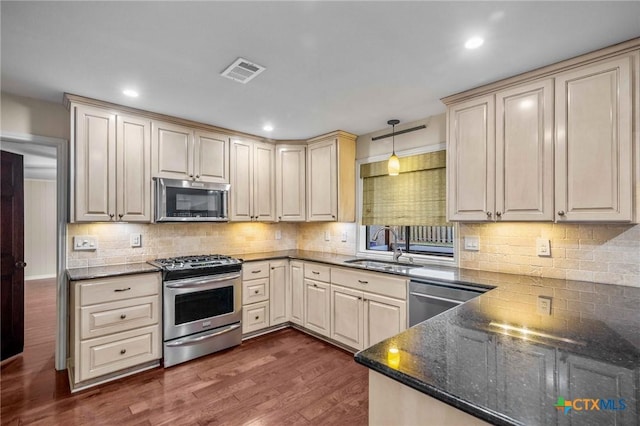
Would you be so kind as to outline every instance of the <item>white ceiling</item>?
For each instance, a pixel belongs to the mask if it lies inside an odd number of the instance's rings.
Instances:
[[[640,36],[640,2],[589,1],[585,2],[294,2],[14,2],[1,1],[1,90],[25,96],[61,102],[63,91],[212,124],[275,139],[303,139],[337,129],[362,134],[384,128],[388,119],[397,118],[405,123],[445,111],[439,98],[583,53]],[[268,68],[246,86],[218,76],[239,55]],[[477,50],[466,50],[462,44],[473,34],[485,37],[485,44]],[[140,98],[130,99],[120,93],[125,87],[139,90]],[[270,134],[261,129],[267,121],[276,128]]]

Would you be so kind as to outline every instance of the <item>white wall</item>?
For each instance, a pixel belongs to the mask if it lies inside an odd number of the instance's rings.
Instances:
[[[24,183],[24,206],[25,210],[24,223],[24,253],[27,264],[25,271],[25,280],[56,277],[56,181],[36,180],[26,179]]]

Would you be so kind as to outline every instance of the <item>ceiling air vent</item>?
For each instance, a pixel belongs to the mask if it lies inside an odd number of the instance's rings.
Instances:
[[[259,74],[263,72],[266,68],[260,65],[258,65],[242,58],[239,58],[235,61],[221,73],[221,76],[228,78],[241,83],[245,84],[254,78]]]

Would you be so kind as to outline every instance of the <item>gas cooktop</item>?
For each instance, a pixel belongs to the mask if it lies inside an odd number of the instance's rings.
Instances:
[[[163,273],[163,280],[168,280],[221,274],[240,271],[242,267],[242,260],[228,256],[217,254],[211,254],[207,255],[193,255],[157,259],[147,262],[162,269]]]

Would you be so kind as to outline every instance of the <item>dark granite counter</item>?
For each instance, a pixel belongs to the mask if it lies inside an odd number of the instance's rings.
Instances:
[[[457,275],[467,281],[496,285],[494,289],[460,306],[428,320],[356,354],[356,361],[376,371],[468,413],[495,424],[553,425],[560,424],[601,425],[638,425],[640,356],[640,288],[562,280],[553,280],[501,274],[480,274],[459,270]],[[548,316],[536,313],[537,295],[552,296],[552,314]],[[575,405],[566,412],[555,408],[560,398]],[[399,351],[399,357],[388,352],[392,348]],[[585,399],[601,400],[595,403],[582,401]]]
[[[160,271],[160,269],[148,263],[133,263],[131,264],[113,265],[67,269],[67,275],[70,280],[81,280],[113,276],[128,275]]]

